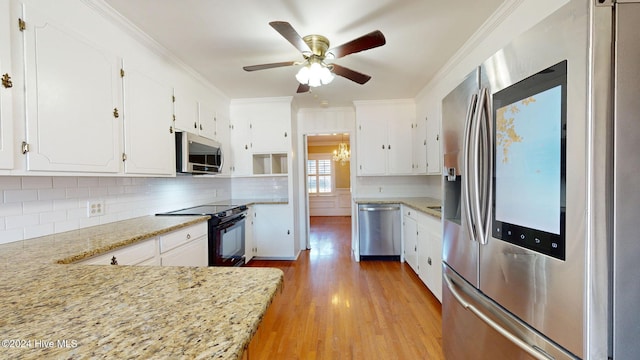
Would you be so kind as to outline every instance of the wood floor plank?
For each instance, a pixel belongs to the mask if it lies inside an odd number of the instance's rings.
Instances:
[[[310,232],[311,250],[303,251],[297,261],[251,261],[247,266],[281,268],[285,274],[284,289],[275,299],[266,314],[251,344],[249,354],[251,360],[274,359],[442,359],[441,305],[408,265],[390,261],[369,261],[355,262],[350,255],[351,229],[351,217],[312,217]]]

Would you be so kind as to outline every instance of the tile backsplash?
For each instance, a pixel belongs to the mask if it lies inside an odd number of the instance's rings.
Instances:
[[[225,178],[179,176],[174,178],[69,177],[32,176],[28,177],[10,176],[0,176],[0,243],[4,243],[57,233],[187,207],[209,202],[231,199],[231,179]],[[89,217],[87,207],[89,201],[104,204],[104,215]]]

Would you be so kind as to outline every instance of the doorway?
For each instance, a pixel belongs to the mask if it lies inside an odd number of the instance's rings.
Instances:
[[[307,230],[313,217],[351,217],[352,210],[351,203],[351,160],[350,156],[351,144],[349,133],[332,134],[314,134],[306,136],[305,163],[305,178],[307,217]],[[338,160],[337,155],[347,153],[349,155]],[[307,236],[307,249],[310,249],[310,240]]]

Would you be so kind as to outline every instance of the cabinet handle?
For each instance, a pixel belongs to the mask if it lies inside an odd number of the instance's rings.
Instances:
[[[118,262],[115,256],[114,255],[111,259],[110,265],[118,265]]]
[[[428,265],[432,265],[432,261],[430,257],[428,257],[427,261]]]
[[[2,85],[6,88],[10,88],[13,86],[10,75],[7,73],[6,73],[2,75]]]
[[[414,246],[414,251],[418,252],[417,251],[417,246],[418,245]]]
[[[286,131],[284,134],[285,139],[287,136],[288,136]]]
[[[194,128],[197,129],[197,124],[198,123],[194,122]]]
[[[385,149],[385,145],[383,143],[382,148],[383,149]]]
[[[203,130],[203,127],[201,123],[200,126],[200,130]]]
[[[188,241],[191,237],[192,236],[188,233],[186,237],[186,238]]]
[[[439,134],[436,135],[436,140],[439,141]]]
[[[388,144],[388,150],[392,149],[391,148],[390,144],[389,146]]]
[[[290,230],[287,230],[287,235],[290,235]]]
[[[249,145],[245,144],[245,150],[248,150],[248,146]]]

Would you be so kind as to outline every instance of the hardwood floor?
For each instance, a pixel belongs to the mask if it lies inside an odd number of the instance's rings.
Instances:
[[[250,360],[268,359],[443,359],[441,335],[441,305],[408,265],[393,261],[371,261],[355,262],[350,255],[351,217],[312,217],[311,222],[311,250],[303,251],[297,261],[251,261],[248,266],[260,266],[279,267],[285,273],[284,288],[271,305],[249,349]]]

